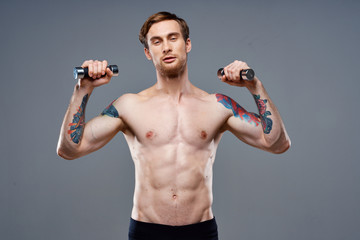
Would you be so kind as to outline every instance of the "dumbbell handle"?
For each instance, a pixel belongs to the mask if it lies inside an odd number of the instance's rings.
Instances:
[[[89,77],[88,73],[88,69],[87,67],[85,68],[79,67],[75,67],[73,71],[74,77],[74,79],[80,79],[84,78]],[[108,68],[113,72],[113,76],[118,76],[119,72],[118,67],[117,65],[108,65],[107,68]],[[103,77],[107,74],[100,76]]]
[[[240,79],[250,81],[254,79],[255,75],[255,73],[253,69],[245,69],[240,71]],[[224,75],[224,69],[222,68],[220,68],[217,73],[217,76],[220,77]]]

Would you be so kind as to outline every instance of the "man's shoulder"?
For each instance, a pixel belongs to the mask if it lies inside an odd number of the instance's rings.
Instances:
[[[132,93],[126,93],[122,95],[115,100],[114,99],[114,104],[118,105],[124,102],[129,101],[130,101],[136,97],[136,94]]]
[[[216,101],[219,96],[225,96],[224,94],[218,93],[211,93],[207,92],[204,90],[197,87],[194,88],[195,92],[194,90],[196,96],[205,100],[208,100],[213,102],[213,101],[217,102]]]
[[[137,93],[126,93],[115,99],[113,103],[117,108],[129,106],[128,107],[134,106],[134,104],[140,103],[150,97],[151,89],[152,88],[147,88],[149,89],[145,89]]]
[[[215,94],[211,93],[209,93],[206,91],[200,88],[193,86],[193,95],[194,97],[207,102],[209,101],[212,102],[215,98],[216,100]]]
[[[131,93],[125,93],[113,101],[112,104],[117,109],[122,109],[127,106],[133,105],[134,101],[135,103],[137,99],[137,94]]]
[[[139,91],[141,92],[133,93],[126,93],[121,96],[116,100],[118,101],[140,101],[147,98],[152,97],[150,96],[154,95],[153,87],[149,87],[149,88]]]
[[[219,93],[210,93],[204,92],[198,96],[204,100],[208,101],[212,103],[216,103],[218,99],[219,95]]]

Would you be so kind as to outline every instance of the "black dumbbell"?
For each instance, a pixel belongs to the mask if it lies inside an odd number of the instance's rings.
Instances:
[[[245,70],[241,70],[239,74],[240,74],[240,79],[250,81],[254,79],[255,75],[255,73],[253,69],[243,69]],[[224,75],[224,69],[222,68],[220,68],[217,73],[217,76],[220,77]]]
[[[75,67],[73,71],[74,79],[81,79],[87,77],[89,77],[88,72],[88,68],[76,67]],[[118,67],[117,65],[108,65],[107,68],[108,68],[113,72],[113,76],[118,76],[119,72]],[[100,76],[103,77],[107,74]]]

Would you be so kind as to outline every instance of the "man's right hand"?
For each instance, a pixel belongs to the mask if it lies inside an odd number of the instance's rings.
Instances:
[[[89,78],[87,78],[79,79],[78,83],[80,87],[93,88],[109,83],[113,75],[112,71],[108,68],[107,69],[108,63],[106,60],[101,61],[95,60],[85,60],[81,66],[83,68],[88,68],[88,70]]]

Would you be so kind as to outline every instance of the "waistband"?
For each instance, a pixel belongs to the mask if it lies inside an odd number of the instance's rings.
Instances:
[[[217,237],[217,225],[216,221],[214,216],[214,218],[206,221],[188,225],[176,226],[167,225],[152,223],[143,222],[135,220],[131,218],[130,219],[129,235],[143,236],[152,237],[156,237],[159,239],[191,239],[195,238],[202,239],[214,239],[210,237]]]

